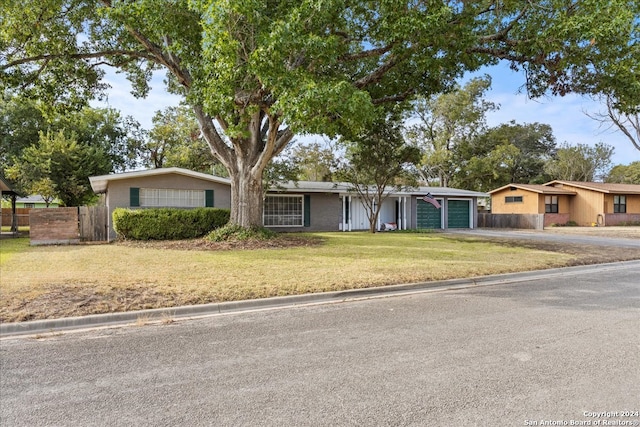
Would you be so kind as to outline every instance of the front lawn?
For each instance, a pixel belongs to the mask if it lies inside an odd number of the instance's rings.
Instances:
[[[126,243],[68,246],[28,246],[28,239],[4,239],[0,246],[1,283],[0,288],[0,321],[7,322],[194,304],[268,297],[467,277],[548,268],[577,263],[579,251],[559,252],[531,247],[519,247],[509,244],[437,233],[353,233],[323,233],[282,235],[284,244],[271,248],[248,250],[215,250],[198,240],[170,244],[163,242],[132,244]],[[286,245],[287,239],[296,240],[296,246]]]

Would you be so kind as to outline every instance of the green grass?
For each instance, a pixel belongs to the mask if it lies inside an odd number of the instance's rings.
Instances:
[[[457,238],[438,233],[315,233],[309,236],[324,241],[319,245],[274,249],[212,251],[163,249],[154,247],[132,247],[119,244],[64,246],[28,246],[28,239],[3,239],[1,252],[2,280],[0,286],[0,321],[11,321],[226,301],[447,279],[546,268],[564,265],[572,259],[572,255],[500,245],[480,240]]]
[[[29,247],[29,238],[25,237],[19,238],[6,238],[0,240],[0,267],[4,264],[17,254],[27,251]]]
[[[18,232],[29,232],[30,228],[29,226],[18,226]],[[4,232],[9,232],[11,231],[11,227],[9,226],[1,226],[1,231]]]

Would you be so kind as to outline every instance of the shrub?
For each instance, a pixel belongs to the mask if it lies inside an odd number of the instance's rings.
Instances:
[[[229,221],[230,213],[229,209],[207,208],[186,209],[172,208],[130,209],[118,208],[113,211],[113,226],[119,238],[138,240],[174,240],[194,238],[204,236],[212,230],[222,226]]]
[[[209,239],[216,242],[231,241],[262,240],[268,240],[278,235],[278,233],[263,227],[258,227],[246,228],[236,224],[228,224],[224,226],[216,229],[209,233],[208,238]]]

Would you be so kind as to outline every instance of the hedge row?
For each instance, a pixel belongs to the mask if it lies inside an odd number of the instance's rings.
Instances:
[[[119,238],[137,240],[175,240],[201,237],[215,229],[228,223],[230,216],[229,209],[209,208],[183,209],[173,208],[131,209],[118,208],[113,211],[113,226]]]

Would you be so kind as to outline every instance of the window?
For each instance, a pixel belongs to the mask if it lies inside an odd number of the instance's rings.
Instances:
[[[206,207],[205,190],[162,189],[139,188],[139,207],[179,207],[183,208],[194,207]]]
[[[545,213],[558,213],[558,196],[545,196]]]
[[[505,197],[505,203],[518,203],[523,202],[523,196],[509,196]]]
[[[35,208],[35,203],[24,203],[24,208]]]
[[[626,213],[626,196],[616,195],[614,195],[614,213]]]
[[[265,198],[263,220],[265,226],[303,226],[303,196],[277,195],[270,195]]]

